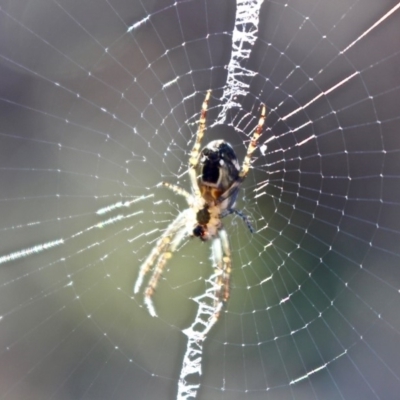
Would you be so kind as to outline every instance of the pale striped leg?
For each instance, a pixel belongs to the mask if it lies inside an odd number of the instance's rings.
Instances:
[[[177,231],[175,236],[170,242],[165,249],[160,255],[157,262],[152,275],[146,288],[144,292],[144,302],[148,309],[150,315],[154,317],[157,316],[153,303],[151,299],[154,293],[160,278],[167,262],[172,256],[181,242],[188,236],[187,230],[182,226],[181,230]]]
[[[191,194],[184,189],[176,185],[168,183],[169,182],[162,182],[162,185],[169,189],[175,193],[184,197],[185,197],[189,205],[193,203],[193,198]]]
[[[258,144],[258,140],[262,132],[266,117],[266,108],[263,103],[261,106],[261,113],[258,124],[253,134],[247,149],[247,153],[244,159],[239,176],[242,180],[246,177],[248,173],[250,168],[252,155]]]
[[[134,286],[134,294],[138,293],[143,283],[144,277],[152,267],[154,263],[161,253],[163,253],[168,246],[172,238],[178,230],[183,228],[186,220],[186,213],[182,211],[177,217],[169,226],[158,240],[156,245],[150,254],[147,258],[142,264],[139,270],[139,274]]]
[[[231,253],[227,234],[224,228],[219,231],[223,252],[223,256],[222,260],[223,264],[223,285],[224,289],[222,295],[223,302],[225,303],[228,301],[230,294],[230,280],[232,264],[231,261]]]
[[[229,298],[230,292],[231,257],[230,249],[226,231],[223,229],[219,231],[219,237],[213,239],[212,244],[212,253],[216,269],[214,308],[214,313],[210,318],[216,321],[219,317],[223,306],[225,305]]]
[[[258,144],[258,140],[262,132],[266,117],[266,108],[263,103],[261,106],[261,113],[258,124],[253,134],[248,147],[246,155],[242,164],[241,170],[239,174],[239,177],[236,182],[234,182],[230,188],[218,198],[217,204],[221,203],[233,194],[241,184],[246,177],[248,173],[250,168],[252,155],[256,148]]]
[[[199,155],[201,147],[201,143],[203,138],[206,124],[206,118],[208,106],[209,98],[210,100],[211,90],[208,90],[205,98],[202,105],[201,114],[195,142],[193,147],[191,153],[189,161],[189,174],[193,191],[196,197],[200,197],[200,191],[197,180],[196,172],[196,168],[198,164],[199,159]]]

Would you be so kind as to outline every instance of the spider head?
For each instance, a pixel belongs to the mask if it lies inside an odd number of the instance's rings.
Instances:
[[[197,225],[194,229],[193,232],[193,234],[195,237],[199,237],[202,241],[205,241],[209,239],[209,236],[205,227],[201,225]]]
[[[200,155],[198,167],[199,185],[202,191],[203,197],[205,197],[205,192],[211,193],[210,195],[212,200],[216,200],[220,195],[230,188],[233,183],[238,180],[240,169],[239,163],[236,155],[231,145],[223,140],[214,140],[202,149]]]

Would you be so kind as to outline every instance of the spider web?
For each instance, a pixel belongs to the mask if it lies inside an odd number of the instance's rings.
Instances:
[[[163,180],[188,188],[187,164],[205,91],[212,89],[205,142],[218,138],[230,141],[241,161],[259,116],[260,103],[265,103],[269,113],[252,168],[240,192],[237,207],[250,217],[257,233],[251,234],[237,215],[224,219],[234,254],[230,302],[204,341],[197,399],[396,399],[400,390],[399,245],[399,207],[400,49],[399,45],[400,3],[389,1],[346,0],[332,2],[302,0],[243,2],[197,0],[172,2],[163,1],[87,0],[83,2],[36,0],[24,2],[0,1],[1,118],[0,123],[0,399],[176,399],[188,338],[186,334],[198,311],[197,299],[206,293],[213,272],[209,244],[189,239],[170,260],[153,298],[159,317],[151,319],[140,296],[132,296],[138,268],[168,224],[186,207],[185,200],[158,185]],[[260,12],[248,13],[240,26],[247,35],[239,35],[239,11],[248,12],[252,7]]]

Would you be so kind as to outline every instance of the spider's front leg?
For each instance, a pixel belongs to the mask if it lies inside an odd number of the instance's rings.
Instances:
[[[144,292],[144,302],[148,309],[150,315],[154,317],[157,316],[153,303],[151,299],[155,291],[156,287],[164,269],[166,264],[170,258],[184,238],[188,236],[187,230],[183,225],[175,234],[175,236],[169,240],[167,245],[163,252],[160,255],[158,259],[152,275],[146,288]],[[182,214],[186,214],[184,211]]]
[[[211,326],[216,322],[220,315],[222,308],[228,300],[230,295],[230,286],[231,264],[231,255],[227,232],[223,228],[218,231],[218,237],[214,238],[212,244],[212,253],[216,269],[215,277],[214,312],[210,318],[215,321],[209,326]]]
[[[178,234],[185,226],[185,222],[187,217],[186,212],[182,212],[177,217],[170,225],[158,240],[156,245],[150,254],[142,264],[139,270],[139,274],[134,286],[134,294],[138,293],[142,285],[145,276],[153,266],[157,259],[158,259],[156,268],[151,279],[153,290],[154,291],[156,284],[168,257],[166,254],[168,254],[171,247],[171,243]],[[161,267],[159,266],[161,258],[165,260]],[[157,279],[153,279],[156,272]]]

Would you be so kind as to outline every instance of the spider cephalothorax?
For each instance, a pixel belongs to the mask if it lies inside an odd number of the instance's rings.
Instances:
[[[205,241],[207,236],[207,224],[210,222],[211,216],[209,209],[209,205],[207,203],[204,207],[199,210],[196,214],[196,218],[197,224],[195,228],[193,230],[193,235],[200,238],[201,240]]]
[[[231,269],[231,255],[227,233],[223,227],[221,219],[230,214],[234,213],[240,216],[252,232],[252,227],[245,215],[234,208],[240,186],[247,175],[250,168],[252,154],[257,146],[257,141],[262,131],[266,116],[265,105],[261,106],[261,114],[258,124],[249,144],[245,158],[241,166],[231,145],[223,140],[215,140],[211,142],[200,151],[202,138],[204,134],[207,109],[211,91],[208,91],[202,106],[198,129],[195,142],[189,158],[189,174],[191,185],[191,193],[177,186],[167,183],[162,184],[186,198],[189,208],[181,212],[171,224],[167,227],[150,254],[140,267],[139,275],[134,286],[134,292],[137,293],[142,285],[144,277],[155,264],[152,275],[144,292],[144,301],[151,315],[155,317],[156,313],[151,298],[168,259],[186,237],[198,237],[203,241],[212,240],[212,252],[216,274],[214,302],[216,306],[213,318],[217,319],[223,306],[229,298],[229,285]]]

